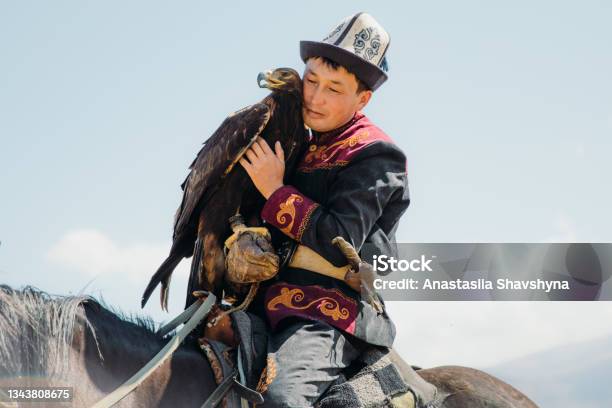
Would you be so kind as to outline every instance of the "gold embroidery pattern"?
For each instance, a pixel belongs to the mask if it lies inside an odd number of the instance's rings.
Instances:
[[[263,369],[256,387],[256,391],[260,393],[264,393],[267,389],[276,376],[277,373],[276,364],[272,356],[267,356],[267,360],[266,367]]]
[[[321,159],[322,155],[326,148],[326,146],[316,146],[312,145],[309,151],[304,158],[304,162],[306,163],[310,163],[314,160],[317,159]]]
[[[337,300],[330,297],[322,297],[314,300],[305,305],[294,304],[294,301],[298,303],[304,299],[304,292],[300,289],[291,289],[283,287],[280,294],[269,301],[267,305],[268,310],[273,311],[278,310],[278,304],[282,305],[289,309],[300,310],[305,310],[311,307],[312,305],[317,304],[316,308],[324,315],[330,317],[335,321],[348,319],[350,314],[347,308],[341,308]]]
[[[296,238],[299,242],[300,241],[308,223],[313,212],[319,205],[320,204],[315,203],[309,207],[302,221],[299,226]]]
[[[328,159],[330,153],[337,149],[340,150],[355,146],[361,141],[365,139],[368,135],[368,131],[364,131],[356,135],[351,136],[343,140],[338,141],[330,145],[319,146],[314,150],[309,151],[304,158],[304,163],[310,163],[315,160],[324,160]]]
[[[338,160],[338,161],[331,163],[324,162],[318,163],[312,166],[305,166],[298,168],[298,172],[299,171],[303,173],[308,173],[321,169],[330,169],[335,167],[339,167],[346,166],[349,162],[345,160]]]
[[[280,228],[283,232],[293,237],[292,230],[296,214],[295,203],[299,203],[303,202],[303,198],[297,194],[291,194],[284,203],[280,203],[280,210],[277,212],[276,219],[280,224],[288,224]]]

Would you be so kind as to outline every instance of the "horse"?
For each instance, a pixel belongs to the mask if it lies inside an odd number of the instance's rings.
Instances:
[[[127,315],[90,296],[54,296],[28,285],[18,291],[6,285],[0,285],[0,391],[11,387],[72,387],[72,402],[55,402],[54,406],[89,407],[117,388],[150,360],[170,339],[170,335],[162,336],[156,333],[155,323],[148,317]],[[119,402],[115,407],[199,407],[217,387],[211,367],[198,346],[196,336],[187,338],[176,351],[139,386]],[[440,407],[447,408],[465,407],[532,408],[538,407],[518,390],[498,379],[481,371],[465,367],[450,366],[416,370],[421,377],[449,395]],[[393,349],[390,355],[394,363],[402,373],[408,373],[410,367]]]

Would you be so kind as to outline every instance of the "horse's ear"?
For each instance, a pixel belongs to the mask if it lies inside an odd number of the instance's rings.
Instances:
[[[101,306],[98,302],[93,299],[84,299],[81,303],[81,304],[84,308],[87,307],[91,308],[93,311],[98,312],[101,310]]]

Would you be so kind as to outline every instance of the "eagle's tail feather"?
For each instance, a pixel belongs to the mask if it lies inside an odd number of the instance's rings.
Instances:
[[[172,275],[170,274],[165,278],[161,280],[160,299],[161,308],[167,312],[168,312],[168,304],[169,288],[170,282]]]
[[[202,266],[203,252],[203,241],[199,236],[195,243],[188,286],[185,309],[189,307],[191,304],[197,300],[197,297],[193,295],[193,292],[198,290],[207,289],[201,287],[199,278],[201,273]]]
[[[162,283],[161,297],[162,301],[162,309],[166,310],[167,310],[167,294],[171,275],[174,270],[183,257],[179,254],[171,252],[169,256],[164,261],[152,277],[147,286],[143,294],[141,302],[141,307],[144,307],[152,293],[159,283]],[[164,309],[164,299],[166,308]]]

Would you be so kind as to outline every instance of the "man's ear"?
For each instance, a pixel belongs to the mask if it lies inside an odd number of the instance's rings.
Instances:
[[[361,110],[367,105],[371,98],[373,93],[371,90],[364,90],[359,94],[358,99],[359,97],[359,102],[357,106],[357,110]]]

